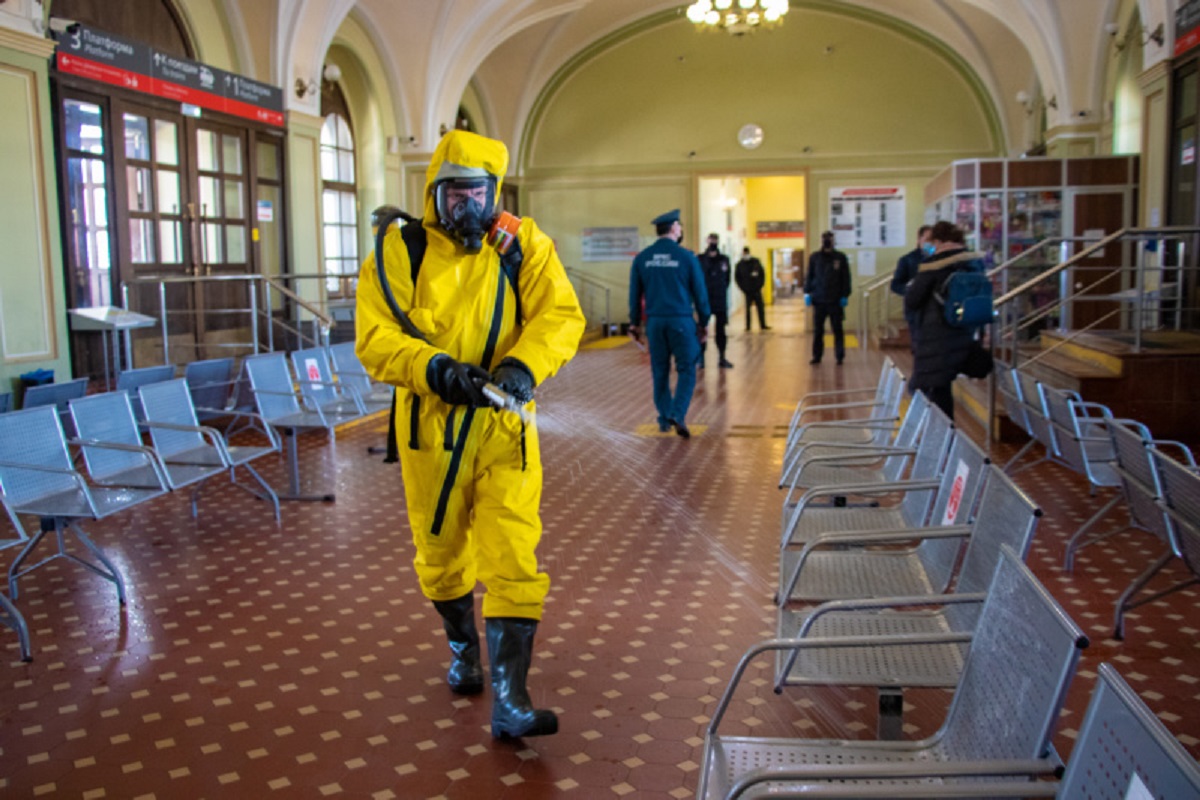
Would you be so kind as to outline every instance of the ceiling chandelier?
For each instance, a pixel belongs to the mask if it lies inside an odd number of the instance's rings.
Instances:
[[[686,8],[686,17],[701,30],[723,29],[736,33],[763,27],[770,27],[780,24],[790,8],[788,0],[697,0]]]

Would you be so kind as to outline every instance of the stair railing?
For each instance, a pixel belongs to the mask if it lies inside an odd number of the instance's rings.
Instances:
[[[1002,343],[1008,346],[1012,367],[1020,366],[1020,335],[1047,318],[1057,314],[1060,328],[1069,327],[1073,305],[1080,301],[1118,301],[1122,305],[1106,313],[1025,361],[1027,365],[1036,362],[1085,333],[1120,315],[1124,318],[1122,328],[1132,328],[1134,337],[1133,352],[1141,352],[1147,318],[1147,298],[1152,294],[1161,299],[1165,283],[1149,289],[1146,278],[1148,273],[1147,244],[1154,241],[1159,258],[1152,269],[1162,272],[1173,270],[1176,274],[1175,290],[1174,329],[1181,330],[1185,298],[1184,272],[1196,267],[1187,263],[1188,251],[1184,238],[1200,234],[1200,227],[1178,226],[1161,228],[1126,228],[1099,239],[1087,239],[1088,244],[1076,253],[1071,253],[1078,238],[1049,239],[990,271],[989,277],[1001,277],[1001,294],[994,300],[995,316],[989,331],[989,345],[994,358]],[[1020,261],[1056,245],[1060,250],[1059,261],[1011,289],[1007,289],[1009,273]],[[1117,267],[1090,267],[1085,261],[1117,243],[1135,244],[1137,249],[1136,263],[1129,267],[1124,253]],[[1058,299],[1022,314],[1017,304],[1055,276],[1059,279]],[[1132,287],[1115,294],[1094,295],[1090,293],[1115,276],[1132,273]],[[995,373],[989,378],[987,434],[989,442],[993,441],[996,409]],[[1102,276],[1076,289],[1070,285],[1075,270],[1096,272],[1103,270]],[[1168,240],[1175,240],[1175,264],[1162,264]]]
[[[892,273],[879,276],[862,287],[858,319],[858,332],[859,346],[865,350],[870,347],[870,331],[877,327],[881,328],[889,335],[893,329],[890,310],[893,294],[889,291],[885,291],[882,302],[877,305],[883,319],[876,324],[872,317],[872,310],[875,306],[874,301],[875,296],[879,291],[889,289],[892,278]]]

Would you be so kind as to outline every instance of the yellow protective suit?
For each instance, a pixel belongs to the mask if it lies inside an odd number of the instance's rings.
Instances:
[[[363,263],[357,293],[357,353],[368,372],[377,380],[397,386],[396,428],[410,524],[416,547],[415,565],[423,593],[431,600],[448,602],[472,591],[478,579],[485,587],[483,616],[540,619],[550,577],[538,571],[535,550],[541,534],[540,505],[542,474],[535,420],[524,426],[513,412],[448,406],[431,389],[425,377],[429,361],[440,352],[491,371],[505,357],[514,357],[528,366],[539,386],[575,354],[586,322],[552,241],[529,219],[522,220],[517,236],[523,251],[518,282],[523,322],[516,320],[516,299],[495,251],[486,241],[480,254],[470,255],[438,225],[432,184],[444,162],[482,169],[497,177],[497,192],[507,167],[508,153],[503,143],[463,131],[453,131],[441,139],[427,172],[423,221],[428,244],[414,287],[407,250],[398,229],[392,227],[383,242],[386,273],[397,303],[431,344],[405,334],[383,298],[372,253]],[[505,293],[494,355],[482,363],[497,304],[497,291]]]

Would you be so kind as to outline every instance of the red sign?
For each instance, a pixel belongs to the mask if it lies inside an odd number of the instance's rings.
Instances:
[[[56,64],[58,71],[144,93],[280,127],[285,125],[281,89],[196,62],[170,55],[136,42],[81,26],[77,26],[59,41],[56,53]]]

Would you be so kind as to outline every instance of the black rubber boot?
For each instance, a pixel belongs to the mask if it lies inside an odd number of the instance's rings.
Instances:
[[[481,652],[479,635],[475,624],[473,594],[469,593],[453,601],[434,601],[434,606],[443,619],[444,627],[453,657],[447,676],[448,683],[452,691],[458,694],[470,695],[482,692],[484,679],[481,663]]]
[[[538,622],[534,620],[521,618],[488,618],[485,622],[490,661],[492,690],[494,694],[492,718],[492,736],[499,738],[514,738],[557,734],[558,724],[556,715],[550,710],[534,709],[526,689],[526,679],[531,660],[533,641]]]

